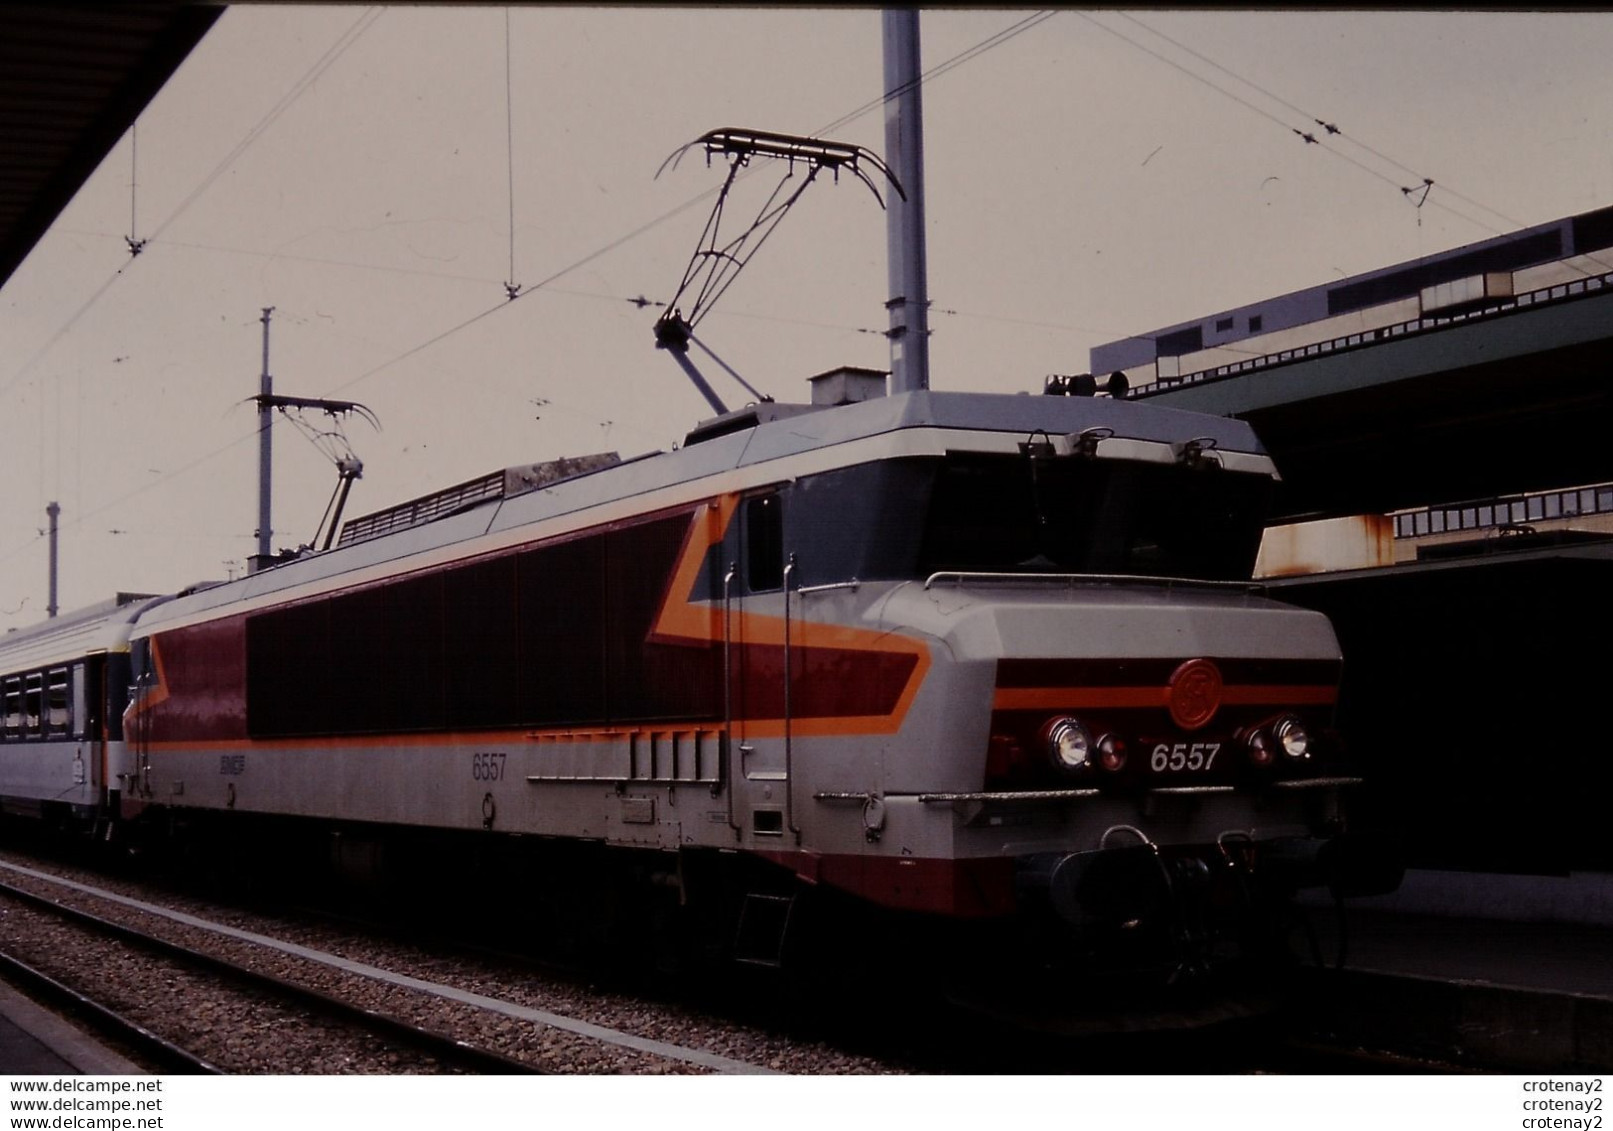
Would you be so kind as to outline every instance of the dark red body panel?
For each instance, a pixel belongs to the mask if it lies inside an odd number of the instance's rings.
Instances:
[[[720,720],[723,714],[722,640],[656,632],[668,602],[716,602],[711,594],[669,591],[691,541],[695,511],[682,512],[514,550],[260,611],[162,632],[155,637],[162,688],[147,699],[146,737],[153,742],[227,742],[322,736],[455,732],[507,728],[558,728]],[[918,665],[918,654],[792,644],[790,714],[800,720],[881,717],[894,713]],[[736,720],[761,721],[785,717],[783,646],[746,641],[743,604],[736,601],[732,709]]]

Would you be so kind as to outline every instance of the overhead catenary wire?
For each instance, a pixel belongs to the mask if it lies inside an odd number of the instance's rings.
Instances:
[[[311,85],[370,29],[382,13],[382,9],[369,9],[344,31],[332,45],[245,136],[166,220],[146,238],[148,243],[156,239],[218,179]],[[510,299],[526,297],[632,241],[709,199],[717,190],[711,189],[656,217],[514,295]],[[1024,18],[927,70],[917,81],[926,83],[997,47],[1059,13],[1055,11],[1040,11]],[[124,272],[121,266],[0,390],[2,400],[72,328]],[[418,354],[478,322],[508,304],[508,300],[462,322],[342,384],[332,391],[348,388]],[[821,135],[837,129],[883,106],[886,95],[865,103],[822,127],[815,134]],[[512,257],[514,224],[511,220]]]
[[[104,295],[123,274],[126,264],[115,271],[81,304],[61,327],[26,361],[6,384],[0,387],[0,400],[2,400],[28,376],[34,368],[76,324]]]
[[[374,25],[384,10],[372,7],[344,30],[338,38],[229,153],[152,233],[135,244],[133,222],[128,243],[133,258],[188,210],[313,84]],[[16,388],[126,272],[127,262],[118,267],[0,389],[0,401]],[[73,517],[62,529],[75,526],[154,487],[206,463],[238,445],[238,439],[193,461],[178,471],[128,493],[107,504]],[[0,564],[14,559],[43,539],[43,534],[0,556]],[[131,126],[131,163],[136,140]],[[41,446],[41,494],[43,490],[43,450]],[[136,212],[131,184],[131,218]],[[256,438],[256,431],[244,438]]]
[[[1302,111],[1297,111],[1309,120],[1298,128],[1290,121],[1246,99],[1193,70],[1084,12],[1075,12],[1082,18],[1104,31],[1270,121],[1292,134],[1299,136],[1308,146],[1312,145],[1406,195],[1407,186],[1401,183],[1403,178],[1393,177],[1321,141],[1308,127],[1319,122],[1324,126],[1328,124]],[[1505,230],[1436,199],[1428,203],[1494,234],[1502,234]]]
[[[85,510],[63,524],[62,529],[83,524],[89,520],[121,505],[155,487],[170,481],[199,467],[249,441],[255,441],[258,437],[258,430],[255,425],[252,430],[162,476],[159,480],[136,487],[115,498],[95,507]],[[29,539],[12,550],[0,555],[0,564],[10,561],[45,539],[42,534]]]
[[[1012,35],[1019,34],[1021,30],[1026,30],[1022,25],[1030,23],[1031,20],[1038,20],[1050,17],[1053,13],[1044,13],[1037,17],[1030,17],[1014,26],[1019,30],[1011,29],[1007,29],[1003,32],[1001,32],[992,38],[1000,42],[1012,37]],[[511,242],[510,254],[511,258],[511,269],[510,279],[514,280],[514,257],[515,253],[514,242],[514,234],[515,230],[514,226],[513,203],[513,158],[511,164],[511,192],[510,196],[511,212],[510,226]],[[494,312],[490,310],[471,319],[450,331],[433,339],[428,345],[434,345],[458,330],[479,321],[488,314]],[[934,77],[948,69],[953,65],[961,65],[949,60],[949,63],[932,69],[926,73],[926,77]],[[729,311],[725,310],[723,315],[735,317],[768,317],[763,315],[746,315],[740,312]],[[561,272],[550,278],[556,279],[588,261],[586,259]],[[419,352],[419,348],[427,348],[423,346],[411,351],[403,356],[411,356],[415,353]],[[826,127],[824,133],[837,127],[834,123]],[[976,47],[970,50],[977,53],[984,45],[977,45]],[[611,248],[605,250],[613,250],[615,246],[620,246],[620,243],[627,241],[624,238]],[[872,103],[867,109],[872,109],[877,107],[878,103]],[[133,195],[131,192],[131,214],[133,214]],[[502,309],[502,302],[499,306],[495,306],[492,310]],[[1443,184],[1441,187],[1442,191],[1450,192]],[[163,241],[170,244],[175,242],[170,239]],[[883,333],[883,331],[858,331],[861,332],[876,332]],[[507,73],[507,98],[508,96],[508,71]],[[559,288],[554,287],[550,287],[551,290],[559,290]],[[131,232],[133,232],[133,223],[131,219]],[[507,55],[509,50],[507,41],[506,46]],[[511,130],[514,128],[507,124],[507,128]],[[986,317],[984,316],[969,315],[972,317]],[[91,302],[85,306],[93,305],[93,298]],[[379,270],[384,270],[384,268],[375,268]],[[111,281],[110,279],[107,284],[110,285]],[[1,394],[5,390],[0,390]],[[970,54],[966,51],[965,55]],[[785,321],[783,318],[778,320]],[[172,221],[172,217],[170,217],[170,222]],[[653,224],[645,227],[653,226]],[[508,18],[506,13],[506,20]],[[386,368],[384,366],[379,368]],[[956,58],[962,58],[961,56]]]
[[[547,288],[553,283],[612,252],[708,200],[719,192],[719,187],[702,192],[554,272],[539,282],[523,288],[514,300],[524,299]],[[916,82],[926,83],[968,62],[1057,15],[1058,11],[1041,11],[1022,19],[924,72]],[[513,299],[489,308],[447,329],[425,341],[333,388],[332,392],[345,390],[411,358],[513,304]],[[890,95],[882,95],[839,117],[809,135],[820,137],[882,107]]]
[[[346,29],[326,51],[182,202],[142,241],[143,245],[158,237],[194,204],[220,176],[230,168],[312,85],[328,69],[370,29],[383,12],[381,8],[371,8]],[[43,345],[0,388],[0,400],[4,399],[67,334],[124,274],[130,264],[124,263],[117,268]]]
[[[1310,119],[1327,133],[1357,147],[1399,170],[1418,184],[1409,191],[1415,192],[1434,184],[1434,180],[1343,130],[1334,122],[1328,122],[1254,82],[1246,76],[1233,71],[1200,52],[1126,12],[1115,12],[1118,16],[1131,22],[1186,53],[1257,91],[1294,112]],[[1438,184],[1441,191],[1482,209],[1514,228],[1524,227],[1522,223],[1499,211],[1458,191],[1441,180]]]
[[[282,252],[176,240],[170,237],[160,242],[171,249],[260,258],[363,271],[459,282],[482,287],[500,281],[491,275],[448,272],[429,268],[404,267],[319,256],[299,255]],[[759,320],[836,331],[886,336],[887,330],[744,310],[726,307],[720,317]],[[648,307],[665,308],[665,300],[550,285],[544,287],[550,294],[604,301],[614,304],[626,303],[642,309]],[[1015,324],[1044,325],[1057,329],[1081,329],[1049,323],[1044,324],[978,313],[941,310],[937,313],[964,314],[977,319]],[[104,239],[118,238],[109,233],[77,229],[63,229],[72,234]],[[1090,334],[1113,332],[1089,330]]]
[[[1025,17],[1006,28],[923,72],[916,80],[904,84],[862,105],[822,127],[811,136],[820,136],[838,129],[885,105],[886,102],[903,94],[915,86],[924,84],[973,59],[1004,44],[1009,40],[1060,14],[1058,10],[1042,10]]]
[[[511,22],[510,11],[507,6],[504,11],[506,127],[508,186],[509,273],[504,285],[508,299],[512,300],[520,294],[521,286],[516,280],[516,238],[515,215],[513,106],[511,46]]]
[[[356,21],[341,33],[336,40],[325,52],[215,166],[203,179],[151,233],[152,237],[160,236],[224,175],[247,150],[311,89],[318,79],[363,37],[384,14],[385,8],[373,7],[365,10]]]
[[[1524,228],[1522,222],[1409,166],[1343,130],[1336,122],[1329,121],[1298,105],[1126,12],[1114,12],[1119,17],[1125,19],[1167,43],[1257,92],[1321,128],[1324,134],[1356,147],[1398,170],[1414,182],[1409,185],[1399,183],[1403,178],[1390,177],[1324,144],[1305,128],[1296,128],[1175,62],[1155,52],[1088,16],[1083,16],[1097,26],[1266,117],[1329,153],[1398,188],[1403,197],[1419,210],[1429,204],[1499,236],[1506,231],[1431,196],[1433,189],[1493,215],[1513,230]],[[1613,270],[1613,266],[1596,256],[1588,254],[1584,256],[1603,271]],[[1598,273],[1570,263],[1569,267],[1587,277]]]
[[[148,244],[158,239],[182,215],[330,68],[375,24],[385,10],[379,7],[368,9],[351,24],[229,152],[165,220],[144,239]],[[990,51],[1060,13],[1045,9],[1022,19],[923,72],[917,82],[926,83]],[[543,288],[611,252],[710,198],[717,190],[709,190],[664,213],[548,276],[544,281],[522,289],[518,298]],[[0,399],[9,393],[124,273],[121,266],[69,319],[43,347],[0,389]],[[406,359],[481,320],[501,307],[492,307],[338,387],[343,389]],[[883,106],[886,94],[861,105],[820,128],[815,135],[829,133]],[[511,194],[511,283],[514,275],[513,158],[510,163]]]
[[[710,199],[718,190],[709,189],[660,214],[522,290],[516,298],[525,299]],[[232,153],[232,162],[298,97],[375,22],[370,12],[353,24]],[[219,458],[258,436],[256,428],[147,483],[74,517],[70,524],[82,523]],[[513,304],[507,300],[473,315],[329,390],[336,393],[365,381],[425,351]],[[1024,18],[926,71],[917,81],[926,83],[972,60],[1058,14],[1053,11],[1043,11]],[[883,106],[883,95],[826,124],[817,134],[829,133]],[[42,356],[87,311],[116,278],[115,274],[70,320],[38,356]],[[221,165],[160,228],[164,230],[228,167]],[[728,311],[728,317],[750,317],[808,325],[818,325],[804,320]],[[27,551],[40,539],[36,538],[0,555],[1,564]],[[0,398],[36,363],[32,361],[0,393]],[[865,333],[885,333],[861,328],[827,327]]]

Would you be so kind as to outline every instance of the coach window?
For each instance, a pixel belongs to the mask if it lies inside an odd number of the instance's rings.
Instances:
[[[20,677],[14,676],[5,679],[0,694],[4,696],[0,707],[0,723],[4,729],[0,732],[5,740],[16,740],[22,737],[23,729],[23,702],[22,681]]]
[[[42,735],[43,703],[42,675],[38,674],[31,674],[24,677],[24,738],[36,738]]]
[[[57,668],[46,672],[46,701],[45,734],[52,736],[64,736],[69,732],[71,722],[69,669]]]
[[[775,493],[748,499],[745,509],[746,562],[746,578],[749,591],[756,592],[780,589],[783,584],[783,567],[784,563],[782,509],[780,496]]]
[[[90,737],[88,702],[88,676],[86,664],[80,663],[74,665],[71,670],[72,683],[70,713],[72,735],[77,738],[85,738]]]

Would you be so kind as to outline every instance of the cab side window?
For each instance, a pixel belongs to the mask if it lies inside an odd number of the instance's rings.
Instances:
[[[746,546],[745,553],[746,583],[750,592],[763,592],[782,588],[784,567],[782,499],[777,493],[753,497],[746,501],[744,511]]]

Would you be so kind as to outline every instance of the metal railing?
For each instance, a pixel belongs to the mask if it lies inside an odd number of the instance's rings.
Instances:
[[[1557,521],[1592,515],[1613,514],[1613,484],[1600,484],[1574,488],[1510,495],[1453,503],[1440,504],[1394,514],[1396,539],[1416,538],[1472,530],[1512,528],[1531,523]]]
[[[374,539],[384,535],[430,522],[467,507],[492,499],[502,498],[505,490],[505,473],[501,470],[409,502],[351,520],[344,525],[337,546],[343,547]]]

